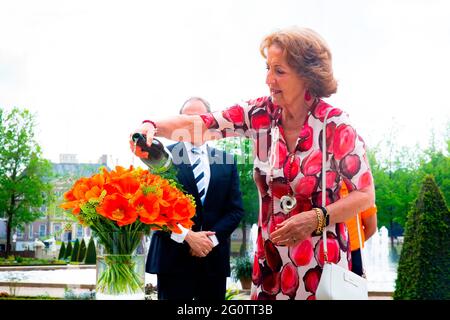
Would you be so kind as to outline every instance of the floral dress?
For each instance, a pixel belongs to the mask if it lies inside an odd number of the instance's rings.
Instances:
[[[322,135],[323,121],[327,110],[331,108],[327,120],[326,132],[327,146],[326,179],[326,204],[338,201],[340,184],[344,182],[350,191],[364,188],[372,183],[372,177],[368,163],[363,141],[349,123],[347,115],[339,109],[333,107],[321,100],[309,111],[303,126],[299,127],[299,134],[295,150],[290,153],[287,148],[281,123],[281,108],[273,104],[270,97],[262,97],[221,111],[202,115],[203,120],[208,129],[220,131],[224,136],[239,135],[253,139],[255,152],[254,167],[254,179],[258,189],[260,206],[258,221],[258,232],[252,279],[251,299],[280,299],[315,299],[315,294],[324,262],[322,241],[322,236],[313,236],[293,246],[276,246],[268,236],[275,230],[275,226],[291,216],[321,206],[322,185],[321,181],[322,159]],[[328,260],[338,264],[345,268],[351,268],[351,257],[348,234],[344,223],[338,223],[327,227]],[[287,193],[296,198],[296,206],[287,214],[280,209],[280,198]],[[275,137],[276,126],[280,134],[272,142],[272,132]]]

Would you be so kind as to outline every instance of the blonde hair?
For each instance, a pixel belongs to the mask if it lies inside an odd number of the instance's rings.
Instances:
[[[270,46],[275,45],[281,48],[286,56],[287,62],[302,78],[306,83],[307,88],[313,96],[322,97],[328,97],[337,91],[337,82],[333,76],[331,51],[326,43],[320,35],[311,29],[296,27],[292,27],[271,33],[264,38],[260,46],[260,51],[263,57],[267,59],[267,51]]]

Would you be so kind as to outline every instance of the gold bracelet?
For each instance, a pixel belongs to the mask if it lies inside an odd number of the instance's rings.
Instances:
[[[316,230],[314,231],[314,235],[317,236],[322,234],[324,227],[324,219],[322,211],[318,208],[313,208],[313,209],[316,213],[317,218],[318,222]]]

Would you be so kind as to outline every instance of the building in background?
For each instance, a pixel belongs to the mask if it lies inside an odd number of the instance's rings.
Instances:
[[[70,218],[70,216],[59,207],[64,193],[68,191],[76,180],[82,177],[90,176],[99,172],[100,168],[105,167],[109,168],[107,162],[108,158],[107,155],[102,155],[96,163],[80,163],[77,159],[77,154],[60,154],[60,163],[52,163],[54,173],[56,177],[53,179],[55,197],[56,201],[48,207],[43,205],[40,209],[44,217],[29,224],[25,225],[23,229],[17,228],[13,231],[13,236],[15,240],[13,247],[16,251],[33,250],[35,240],[39,239],[43,241],[53,238],[57,241],[66,241],[85,238],[87,240],[91,235],[90,229],[79,224]],[[4,251],[6,244],[6,221],[0,220],[0,251]]]

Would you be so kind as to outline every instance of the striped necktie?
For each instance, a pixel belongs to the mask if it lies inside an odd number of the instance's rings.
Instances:
[[[191,150],[194,156],[193,161],[192,167],[194,176],[198,191],[200,199],[203,205],[206,194],[206,190],[204,168],[204,164],[202,160],[202,152],[200,148],[198,147],[193,147]]]

